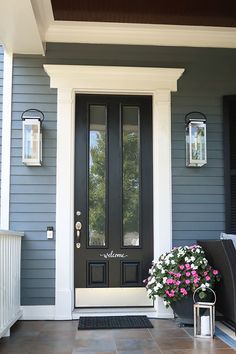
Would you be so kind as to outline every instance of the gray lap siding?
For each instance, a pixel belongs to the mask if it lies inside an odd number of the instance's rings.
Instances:
[[[171,94],[172,124],[172,186],[173,208],[173,245],[192,244],[198,239],[216,238],[225,227],[224,194],[223,139],[222,95],[236,94],[236,50],[226,49],[186,48],[141,46],[55,44],[48,43],[46,57],[30,56],[14,56],[12,143],[11,152],[11,185],[10,228],[25,232],[22,255],[22,305],[47,305],[54,304],[55,279],[55,240],[46,240],[46,226],[55,226],[56,166],[56,90],[49,88],[49,79],[43,69],[42,64],[97,65],[109,65],[171,67],[185,68],[185,72],[178,82],[178,91]],[[20,116],[23,110],[31,107],[41,109],[46,114],[43,126],[43,167],[24,167],[21,162],[21,125]],[[185,133],[184,118],[185,114],[194,110],[202,111],[207,117],[207,138],[208,164],[201,168],[185,168]]]

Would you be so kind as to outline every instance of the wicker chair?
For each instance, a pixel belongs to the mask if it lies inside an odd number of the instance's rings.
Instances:
[[[220,271],[222,278],[218,284],[215,289],[217,297],[216,309],[223,317],[223,321],[233,328],[236,335],[236,251],[232,240],[200,240],[196,242],[204,249],[207,258],[209,262],[212,266]]]

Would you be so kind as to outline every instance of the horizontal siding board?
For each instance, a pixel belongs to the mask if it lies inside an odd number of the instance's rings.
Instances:
[[[21,275],[22,279],[27,279],[25,278],[32,279],[44,279],[42,278],[50,279],[54,279],[55,275],[55,270],[53,269],[22,269]]]
[[[33,213],[27,212],[29,213],[25,213],[21,212],[23,213],[14,213],[11,220],[13,222],[19,222],[17,221],[24,222],[29,222],[27,221],[31,220],[31,222],[36,222],[39,220],[42,222],[49,222],[54,223],[55,219],[55,214],[53,213]]]
[[[173,197],[173,203],[193,203],[208,204],[217,203],[221,204],[224,203],[224,196],[222,195],[203,195],[205,194],[200,195],[198,194],[194,195],[190,195],[174,194]]]
[[[39,298],[41,297],[33,298],[29,297],[29,298],[23,296],[23,290],[22,293],[21,300],[21,304],[22,306],[27,305],[27,306],[42,305],[55,305],[55,296],[51,298]]]
[[[177,231],[177,230],[186,231],[190,230],[207,231],[211,231],[220,230],[224,229],[224,222],[217,221],[213,222],[209,221],[210,222],[203,221],[199,222],[195,221],[186,221],[184,222],[173,222],[173,229]]]
[[[55,260],[41,260],[35,259],[33,260],[24,260],[23,259],[21,268],[24,269],[55,269]]]
[[[172,190],[173,192],[173,194],[190,195],[191,192],[191,196],[192,195],[196,194],[213,195],[217,194],[224,195],[224,186],[206,185],[208,186],[202,185],[197,185],[191,186],[191,190],[190,192],[189,187],[187,187],[184,185],[174,185]]]
[[[198,203],[200,204],[193,203],[191,200],[191,203],[185,203],[187,202],[181,203],[173,203],[172,209],[173,213],[184,212],[182,213],[195,212],[212,212],[221,213],[223,216],[225,210],[224,205],[223,203],[219,204],[216,204],[211,202],[207,204],[205,203]]]
[[[35,194],[33,195],[42,194],[40,193],[51,195],[51,198],[56,197],[55,195],[56,191],[56,186],[54,185],[28,185],[14,184],[16,185],[12,186],[11,193],[14,194]],[[54,202],[54,200],[51,201]]]
[[[11,203],[17,203],[21,204],[22,202],[27,203],[40,203],[44,205],[46,203],[51,203],[54,201],[52,196],[47,194],[32,194],[27,195],[25,194],[12,194],[11,193],[10,198]]]
[[[12,214],[12,218],[13,216],[13,214],[17,214],[22,212],[22,211],[26,212],[35,213],[41,213],[42,211],[42,210],[47,213],[54,213],[55,215],[55,208],[56,204],[54,203],[49,204],[49,203],[44,204],[43,206],[37,203],[20,203],[16,204],[12,203],[10,207],[10,211]]]
[[[175,212],[173,215],[173,221],[180,222],[203,222],[201,221],[213,222],[217,221],[220,222],[224,222],[224,215],[221,214],[223,213],[211,213],[209,212],[205,213],[189,212],[191,211],[183,213],[179,212]]]
[[[41,279],[35,279],[29,278],[31,279],[26,278],[21,280],[21,284],[22,288],[26,289],[27,288],[31,289],[46,288],[55,288],[55,282],[51,281],[53,280],[49,278],[48,280],[47,278]]]
[[[55,259],[55,250],[44,249],[44,250],[35,249],[27,250],[23,248],[22,251],[22,259]]]

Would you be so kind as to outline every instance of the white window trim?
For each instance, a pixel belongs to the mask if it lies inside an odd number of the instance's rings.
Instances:
[[[74,213],[74,149],[75,127],[75,93],[102,93],[109,94],[116,93],[142,95],[152,95],[153,99],[153,180],[154,190],[153,194],[154,238],[154,258],[171,249],[172,243],[172,199],[171,170],[171,110],[170,99],[171,91],[177,91],[177,81],[185,69],[160,68],[88,66],[54,65],[44,65],[44,69],[50,77],[50,86],[58,89],[57,116],[57,177],[56,184],[57,188],[56,203],[56,288],[55,319],[71,319],[74,306]],[[158,317],[165,317],[166,311],[161,302],[157,300],[155,304]]]

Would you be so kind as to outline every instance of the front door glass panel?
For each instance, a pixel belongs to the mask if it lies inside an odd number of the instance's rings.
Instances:
[[[106,144],[107,137],[106,128],[106,106],[102,105],[90,105],[89,108],[89,184],[88,182],[89,188],[88,194],[89,198],[89,234],[89,246],[106,246],[106,229],[105,225],[106,203]]]
[[[140,245],[139,219],[140,203],[140,126],[139,122],[140,118],[139,107],[131,106],[123,106],[122,124],[123,132],[123,169],[123,212],[123,246],[130,246],[134,247]]]

